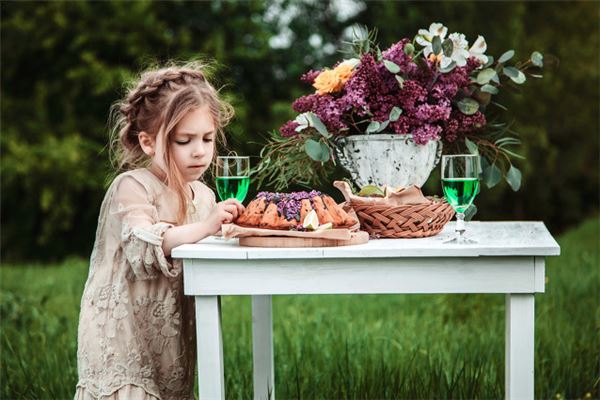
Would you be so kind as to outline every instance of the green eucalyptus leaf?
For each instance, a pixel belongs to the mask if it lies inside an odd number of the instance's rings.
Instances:
[[[457,104],[461,112],[466,115],[472,115],[476,113],[478,111],[479,107],[479,103],[471,98],[467,97],[459,101]]]
[[[489,56],[487,56],[488,60],[483,67],[484,68],[490,67],[494,62],[494,58],[495,57],[487,55]]]
[[[500,80],[497,72],[491,79],[491,81],[492,81],[497,84],[500,84]]]
[[[517,75],[516,77],[510,77],[511,80],[518,84],[521,84],[525,82],[526,81],[526,77],[524,73],[522,71],[518,70]]]
[[[397,107],[393,107],[391,111],[390,110],[389,121],[394,122],[398,120],[403,111],[401,108]]]
[[[471,154],[479,154],[478,148],[477,144],[466,138],[465,139],[465,144]]]
[[[367,134],[374,133],[378,131],[380,127],[380,123],[377,121],[372,121],[367,127],[366,132]]]
[[[503,69],[503,73],[510,78],[516,78],[518,75],[519,70],[517,68],[513,67],[504,67]]]
[[[389,124],[390,120],[387,120],[385,121],[381,123],[380,122],[380,126],[377,131],[378,132],[380,132],[384,130]]]
[[[404,79],[399,75],[395,75],[395,77],[399,84],[400,89],[403,89],[404,83]]]
[[[521,171],[512,165],[511,166],[508,171],[505,178],[508,183],[511,187],[513,191],[518,191],[521,185],[522,176]]]
[[[451,39],[447,39],[443,41],[442,46],[442,50],[444,55],[450,58],[453,52],[453,43]]]
[[[440,72],[445,73],[447,73],[451,71],[456,67],[456,64],[453,60],[448,66],[444,67],[440,67]]]
[[[384,59],[383,62],[386,68],[389,71],[394,74],[397,74],[399,71],[400,73],[400,68],[398,65],[391,61],[387,60]]]
[[[498,168],[494,163],[487,168],[483,171],[483,175],[484,181],[487,187],[491,188],[497,185],[500,181],[502,177],[502,174],[499,168]]]
[[[481,91],[484,92],[492,94],[498,94],[499,90],[494,86],[490,84],[486,84],[482,86]]]
[[[531,55],[530,57],[532,64],[538,67],[543,67],[543,56],[540,52],[536,51],[534,51]]]
[[[307,117],[310,122],[310,123],[320,134],[326,138],[331,138],[332,136],[317,115],[311,112],[307,112]]]
[[[435,35],[432,41],[432,48],[433,52],[435,55],[439,55],[442,51],[442,42],[440,36]]]
[[[326,143],[322,142],[318,142],[320,143],[321,151],[321,160],[319,161],[326,162],[330,160],[330,150],[329,146]]]
[[[478,210],[476,206],[473,204],[472,204],[465,210],[464,215],[465,222],[466,221],[470,221],[476,214]]]
[[[504,63],[509,60],[513,57],[515,53],[514,50],[511,49],[502,54],[498,60],[499,63]]]
[[[322,153],[322,148],[320,143],[312,139],[307,139],[304,146],[306,152],[310,158],[316,161],[321,161],[323,157],[321,153]]]
[[[492,68],[486,68],[478,73],[476,80],[479,85],[484,85],[488,83],[492,78],[492,77],[496,75],[496,71]]]

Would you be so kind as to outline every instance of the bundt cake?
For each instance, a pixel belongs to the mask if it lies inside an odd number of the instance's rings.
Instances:
[[[284,193],[260,192],[249,204],[234,223],[241,226],[268,229],[297,230],[305,230],[302,224],[308,214],[314,209],[318,218],[319,224],[331,223],[333,228],[348,228],[358,223],[356,219],[345,212],[341,206],[336,203],[334,199],[315,190],[308,192],[304,191],[300,192]]]

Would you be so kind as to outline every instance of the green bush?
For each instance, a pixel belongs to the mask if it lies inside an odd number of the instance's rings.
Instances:
[[[515,119],[514,128],[521,133],[528,161],[518,165],[525,175],[522,189],[514,194],[506,184],[482,192],[477,199],[480,219],[543,219],[555,233],[575,224],[599,208],[598,148],[599,144],[599,77],[597,4],[592,2],[562,3],[492,3],[460,2],[448,3],[362,2],[362,11],[345,19],[327,2],[302,2],[290,0],[282,2],[65,2],[4,2],[1,8],[1,161],[2,224],[1,251],[4,259],[59,259],[70,254],[89,255],[100,205],[109,173],[106,123],[110,104],[123,95],[122,84],[148,63],[205,56],[220,62],[219,75],[224,95],[235,105],[238,116],[230,128],[230,147],[240,153],[257,156],[268,131],[275,129],[292,116],[291,101],[308,90],[297,78],[305,71],[331,65],[338,57],[308,43],[312,33],[339,49],[342,30],[355,22],[379,28],[379,42],[384,48],[437,20],[471,38],[482,33],[494,55],[513,47],[518,57],[525,58],[535,49],[558,58],[560,65],[546,68],[544,79],[526,84],[522,95],[503,98],[501,102],[508,106],[507,120]],[[286,17],[295,36],[289,48],[270,49],[268,40],[281,30]],[[426,194],[440,194],[439,175],[436,170],[425,187]],[[319,188],[342,199],[329,184]],[[331,179],[345,176],[339,168]]]

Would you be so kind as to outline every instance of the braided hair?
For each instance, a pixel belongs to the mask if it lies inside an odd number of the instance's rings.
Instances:
[[[111,109],[110,151],[112,164],[117,173],[148,166],[151,160],[141,148],[138,137],[139,133],[144,132],[154,137],[161,135],[165,144],[164,161],[167,171],[159,171],[164,175],[165,183],[178,194],[179,201],[178,224],[183,223],[186,213],[186,207],[189,197],[184,179],[170,156],[170,137],[174,132],[176,126],[189,111],[201,106],[208,106],[217,130],[216,142],[225,145],[225,137],[223,129],[234,115],[232,106],[219,98],[218,92],[207,80],[205,76],[206,65],[193,62],[181,66],[173,65],[145,71],[132,85],[124,98],[114,103]]]

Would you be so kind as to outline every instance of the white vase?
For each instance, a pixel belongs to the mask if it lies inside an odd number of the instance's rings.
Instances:
[[[360,187],[367,185],[388,185],[393,187],[414,185],[422,187],[428,178],[431,172],[440,160],[442,151],[442,141],[430,141],[424,145],[419,145],[414,142],[411,134],[372,134],[370,135],[352,135],[338,138],[336,142],[337,146],[335,149],[337,157],[340,163],[350,174],[354,182]]]

